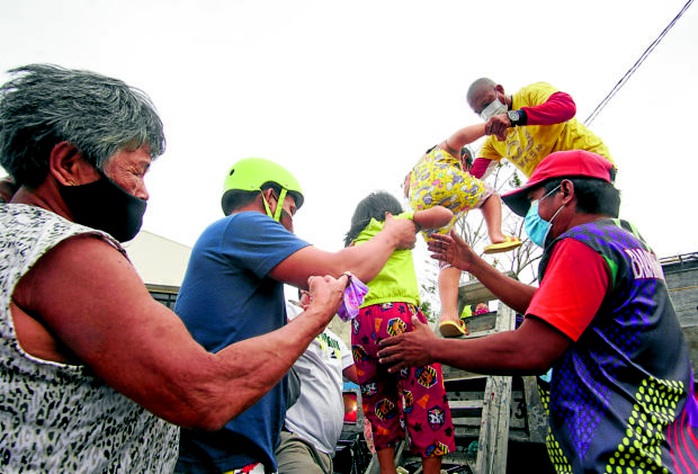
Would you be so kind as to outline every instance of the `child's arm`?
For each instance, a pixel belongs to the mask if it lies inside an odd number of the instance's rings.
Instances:
[[[454,133],[452,135],[439,145],[439,148],[446,150],[454,156],[460,157],[460,152],[463,146],[467,145],[484,136],[485,136],[485,123],[472,125],[460,129]]]
[[[437,205],[431,208],[414,212],[413,221],[418,225],[420,229],[429,229],[442,227],[449,223],[453,216],[452,211],[442,206]]]

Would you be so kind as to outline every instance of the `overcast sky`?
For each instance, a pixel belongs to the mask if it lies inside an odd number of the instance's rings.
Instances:
[[[167,152],[155,162],[147,181],[151,197],[143,229],[191,246],[207,224],[221,217],[220,193],[224,176],[234,161],[247,156],[261,156],[280,162],[295,174],[305,190],[306,203],[296,216],[296,234],[327,250],[340,249],[355,204],[369,192],[381,188],[399,195],[402,178],[424,151],[460,127],[480,121],[464,101],[468,84],[480,77],[491,77],[510,93],[532,82],[545,81],[572,95],[577,105],[577,118],[584,120],[684,6],[686,0],[488,1],[323,1],[23,0],[0,0],[0,80],[7,80],[7,69],[34,62],[49,62],[73,68],[89,69],[119,78],[149,93],[161,114],[168,140]],[[622,192],[621,216],[635,223],[660,257],[698,251],[696,215],[697,161],[698,10],[693,5],[590,126],[606,142],[619,168],[617,183]]]

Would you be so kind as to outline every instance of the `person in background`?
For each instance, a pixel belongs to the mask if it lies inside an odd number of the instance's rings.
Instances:
[[[371,280],[397,248],[412,248],[416,240],[416,228],[412,221],[387,216],[385,228],[362,248],[343,249],[337,252],[322,251],[293,234],[293,217],[304,202],[304,196],[299,183],[287,169],[270,160],[259,158],[246,158],[235,162],[225,177],[221,201],[224,217],[208,226],[194,245],[175,306],[175,311],[195,339],[213,354],[232,343],[250,340],[283,327],[287,322],[284,291],[285,284],[306,290],[308,278],[315,274],[339,277],[347,271],[360,280]],[[183,473],[218,472],[257,472],[278,470],[275,453],[286,416],[287,380],[283,380],[239,416],[229,419],[219,431],[211,433],[185,428],[181,430],[179,457],[176,470]],[[253,375],[249,383],[256,382]]]
[[[462,166],[463,170],[469,173],[472,168],[474,161],[473,154],[472,150],[470,146],[464,146],[461,150],[461,158]]]
[[[405,190],[412,209],[416,211],[425,210],[437,205],[445,206],[453,212],[453,217],[447,224],[437,230],[424,230],[423,235],[428,244],[434,233],[447,234],[455,225],[456,221],[464,216],[472,209],[481,209],[491,243],[483,249],[485,254],[491,254],[513,250],[521,245],[521,240],[502,233],[502,208],[501,199],[492,186],[472,176],[467,170],[469,149],[464,146],[483,136],[485,131],[484,123],[461,128],[438,145],[430,149],[418,162],[412,170]],[[438,279],[438,286],[441,309],[438,330],[445,337],[455,337],[467,334],[467,329],[458,312],[458,288],[461,272],[452,266],[446,264],[441,266]]]
[[[405,437],[405,428],[408,432],[411,449],[422,457],[423,473],[428,474],[439,474],[442,456],[455,450],[454,431],[440,364],[429,364],[404,370],[398,374],[390,374],[379,365],[376,354],[380,340],[412,330],[412,319],[427,323],[426,318],[419,308],[420,301],[418,284],[411,250],[396,250],[391,256],[381,272],[367,283],[369,290],[357,316],[352,322],[352,351],[362,394],[362,404],[365,417],[370,423],[381,474],[394,474],[396,470],[394,458],[397,442]],[[345,238],[345,246],[363,247],[382,229],[386,212],[403,219],[411,219],[423,229],[439,228],[451,220],[452,211],[437,205],[421,211],[403,213],[399,201],[389,193],[380,191],[370,194],[357,205]]]
[[[461,319],[465,319],[473,316],[473,305],[464,305],[463,309],[461,312],[460,317]]]
[[[491,163],[506,158],[528,178],[539,164],[548,154],[557,151],[580,149],[598,154],[613,162],[607,147],[601,139],[575,118],[576,106],[571,96],[547,83],[539,82],[524,87],[513,94],[507,95],[503,86],[487,78],[479,78],[471,84],[467,92],[467,101],[472,110],[485,121],[485,132],[488,136],[481,147],[470,171],[474,177],[483,178]]]
[[[295,402],[287,411],[280,444],[276,451],[279,474],[334,474],[332,459],[342,430],[344,417],[343,377],[355,383],[358,381],[351,352],[340,338],[327,327],[320,335],[315,338],[295,363],[293,367],[300,380],[300,394]],[[310,294],[304,290],[299,290],[299,304],[290,301],[286,303],[288,317],[290,321],[300,314],[310,303]]]
[[[305,348],[328,324],[340,303],[348,278],[316,277],[309,281],[312,305],[288,326],[267,335],[228,346],[213,355],[195,342],[177,316],[150,295],[120,243],[132,239],[139,231],[149,195],[143,181],[152,161],[164,152],[165,142],[161,120],[147,95],[121,81],[91,72],[35,63],[11,71],[9,80],[0,87],[0,165],[10,174],[15,186],[8,203],[0,205],[0,424],[0,472],[172,472],[177,457],[178,425],[207,432],[215,431],[247,409],[282,378]]]
[[[415,331],[382,341],[381,360],[393,374],[403,369],[436,361],[481,374],[544,374],[551,368],[547,448],[553,465],[560,473],[613,472],[653,472],[698,473],[698,413],[689,349],[671,301],[660,263],[633,225],[619,218],[620,192],[612,185],[616,171],[605,157],[582,150],[553,152],[540,163],[526,185],[502,196],[507,205],[526,220],[530,239],[545,250],[539,268],[539,288],[531,287],[506,276],[478,257],[456,234],[439,237],[430,248],[435,258],[442,259],[465,271],[469,271],[509,307],[526,315],[522,325],[517,329],[470,340],[440,340],[415,320]]]

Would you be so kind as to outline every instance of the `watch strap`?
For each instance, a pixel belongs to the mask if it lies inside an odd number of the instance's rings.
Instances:
[[[511,116],[515,114],[508,113],[508,117],[510,121],[512,126],[522,126],[526,125],[527,121],[527,117],[526,113],[523,109],[519,109],[514,111],[508,111],[511,112],[516,112],[515,116],[516,115],[518,115],[518,118],[514,119]]]

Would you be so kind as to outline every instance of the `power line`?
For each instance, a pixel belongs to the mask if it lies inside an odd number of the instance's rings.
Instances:
[[[693,0],[688,0],[687,2],[680,11],[671,21],[643,53],[635,63],[615,85],[608,95],[603,99],[586,119],[584,122],[587,126],[591,124],[600,112],[623,86],[660,42],[677,21],[683,15],[693,2]]]

